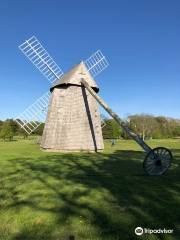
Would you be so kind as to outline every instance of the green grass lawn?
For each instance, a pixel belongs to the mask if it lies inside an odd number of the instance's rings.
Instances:
[[[146,176],[143,171],[142,166],[144,155],[139,146],[132,141],[119,141],[115,146],[111,147],[110,143],[106,142],[106,148],[104,152],[95,154],[89,153],[64,154],[43,152],[39,150],[39,145],[35,144],[33,140],[21,140],[10,142],[0,142],[0,239],[3,240],[27,240],[31,239],[46,240],[68,240],[70,235],[74,235],[76,240],[107,240],[160,239],[180,239],[178,232],[180,228],[180,140],[171,140],[149,141],[150,146],[164,146],[172,149],[174,157],[174,162],[171,168],[166,175],[157,177]],[[145,235],[137,238],[133,230],[138,226],[155,229],[162,228],[174,229],[174,234],[167,234]]]

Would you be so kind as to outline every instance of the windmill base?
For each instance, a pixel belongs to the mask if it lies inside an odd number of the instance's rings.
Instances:
[[[73,153],[77,152],[88,153],[99,153],[103,152],[103,149],[98,149],[97,151],[93,150],[82,150],[84,149],[80,150],[76,149],[78,150],[72,149],[74,150],[66,149],[68,150],[62,149],[47,149],[49,148],[46,149],[41,147],[40,149],[45,152],[53,152],[68,153]]]

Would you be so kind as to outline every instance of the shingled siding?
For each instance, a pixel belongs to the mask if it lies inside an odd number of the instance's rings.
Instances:
[[[83,87],[79,86],[68,86],[65,88],[54,88],[52,95],[48,112],[45,126],[42,138],[41,147],[43,150],[64,152],[69,151],[100,151],[104,149],[101,126],[100,115],[98,105],[96,101]]]

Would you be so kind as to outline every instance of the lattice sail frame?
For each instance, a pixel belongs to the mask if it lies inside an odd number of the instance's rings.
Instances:
[[[107,60],[100,50],[97,51],[93,54],[86,60],[84,62],[88,70],[91,74],[94,77],[98,75],[100,73],[106,68],[110,65],[109,64]]]
[[[50,92],[47,92],[44,94],[31,105],[23,112],[18,116],[17,116],[15,121],[24,129],[27,134],[31,134],[44,120],[46,116],[49,102],[50,96]]]
[[[58,79],[62,78],[63,74],[63,72],[53,59],[38,40],[35,36],[33,36],[27,40],[19,46],[19,48],[23,53],[48,80],[51,84]],[[44,94],[37,100],[31,105],[22,113],[17,117],[16,118],[16,122],[27,132],[25,133],[31,134],[44,120],[47,112],[48,102],[49,104],[50,93],[48,92]]]
[[[19,45],[19,48],[23,53],[48,80],[52,84],[58,79],[62,78],[63,72],[59,66],[55,62],[42,45],[34,35],[23,43],[24,44]],[[16,118],[16,122],[24,129],[27,134],[31,134],[44,120],[46,116],[50,97],[50,93],[48,91],[31,105],[22,113]],[[93,77],[98,75],[101,72],[109,65],[105,57],[99,49],[86,60],[84,62],[88,70]],[[102,129],[105,125],[102,121]]]
[[[61,78],[63,76],[63,72],[61,69],[52,58],[38,40],[35,36],[33,36],[20,45],[19,48],[23,53],[36,67],[48,80],[51,84],[52,83],[56,80]]]

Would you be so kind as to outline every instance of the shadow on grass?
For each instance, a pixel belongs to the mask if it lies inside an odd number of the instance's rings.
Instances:
[[[46,225],[35,226],[35,225],[23,228],[13,239],[68,239],[68,236],[72,234],[78,239],[109,239],[113,240],[120,239],[136,239],[134,232],[135,227],[139,226],[154,229],[161,228],[174,229],[174,233],[171,239],[178,239],[178,227],[180,217],[178,200],[180,187],[179,183],[180,169],[178,165],[180,162],[180,150],[173,149],[173,153],[177,165],[172,167],[166,175],[157,177],[150,177],[145,175],[142,168],[142,161],[144,158],[144,153],[139,151],[117,151],[112,154],[54,154],[34,159],[24,158],[10,160],[10,164],[14,166],[12,171],[8,173],[8,181],[5,172],[1,187],[6,190],[6,194],[2,194],[1,198],[6,204],[2,205],[3,208],[20,210],[24,207],[28,207],[32,210],[54,214],[56,217],[56,226],[49,227]],[[54,228],[68,228],[68,231],[54,235]],[[159,234],[156,238],[147,238],[150,239],[165,239],[166,235]]]

